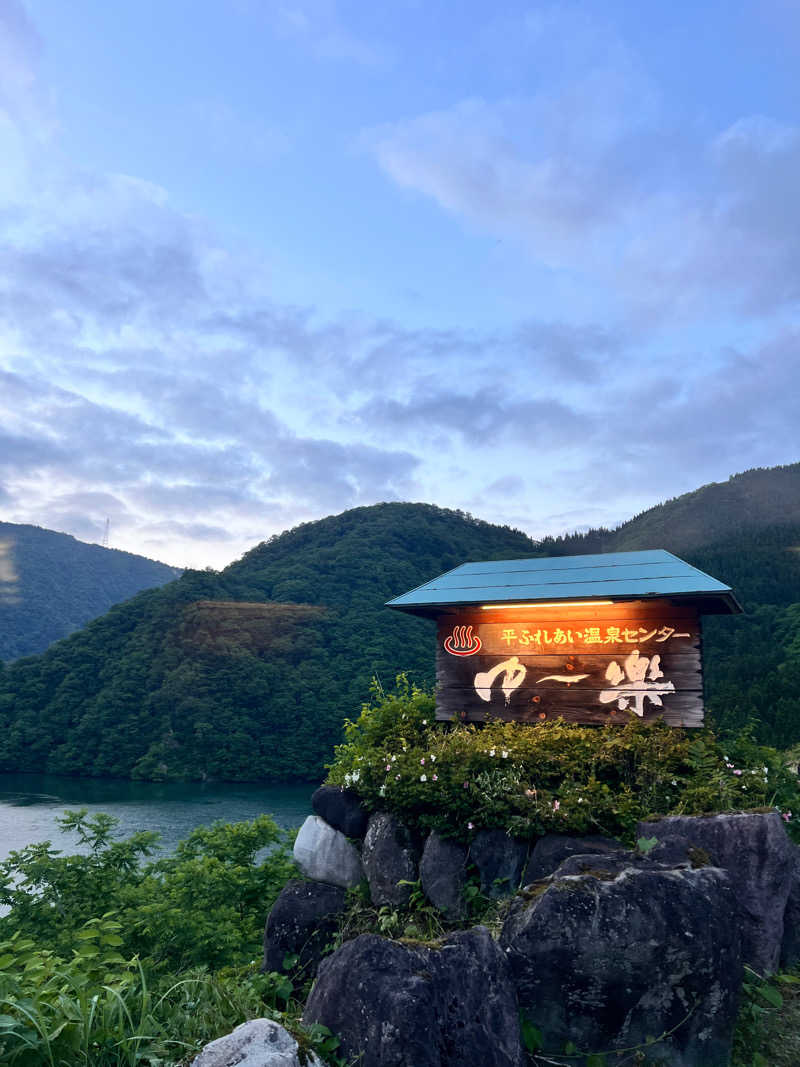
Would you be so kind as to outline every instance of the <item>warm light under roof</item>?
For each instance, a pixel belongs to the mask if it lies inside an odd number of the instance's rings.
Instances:
[[[520,609],[542,608],[583,607],[583,606],[592,607],[602,605],[611,605],[615,602],[610,600],[572,601],[566,600],[567,601],[549,602],[532,602],[512,604],[512,603],[481,605],[481,610]]]

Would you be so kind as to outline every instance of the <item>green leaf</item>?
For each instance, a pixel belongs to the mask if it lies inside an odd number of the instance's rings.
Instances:
[[[783,1007],[783,998],[779,991],[770,985],[766,984],[758,987],[757,991],[762,998],[775,1007],[779,1009]]]
[[[600,1053],[593,1053],[586,1056],[585,1067],[606,1067],[606,1058],[604,1054]]]

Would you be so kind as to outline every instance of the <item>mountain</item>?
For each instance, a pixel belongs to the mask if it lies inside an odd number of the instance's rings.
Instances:
[[[695,550],[729,536],[733,531],[754,533],[767,527],[800,525],[800,463],[769,468],[756,468],[732,476],[725,482],[708,484],[698,489],[650,508],[612,530],[593,530],[587,533],[544,540],[545,548],[556,544],[562,552],[619,551],[664,547],[679,555]]]
[[[107,611],[113,605],[128,599],[144,589],[162,585],[180,574],[179,569],[130,553],[81,542],[68,535],[33,526],[0,522],[0,661],[38,653]]]
[[[465,561],[536,554],[536,545],[522,533],[428,505],[381,504],[302,525],[260,545],[220,573],[189,571],[163,588],[145,591],[37,657],[10,664],[0,676],[0,770],[52,771],[78,775],[204,778],[243,780],[309,779],[319,776],[341,735],[342,720],[357,713],[373,677],[390,687],[398,671],[408,669],[413,681],[432,681],[434,652],[432,624],[384,609],[385,600]]]
[[[262,543],[220,573],[190,570],[168,585],[142,593],[41,654],[0,670],[0,769],[159,779],[212,777],[230,780],[284,780],[317,778],[342,736],[343,721],[356,715],[373,678],[387,688],[402,669],[415,681],[431,682],[434,660],[432,623],[384,609],[385,601],[464,561],[617,550],[624,535],[624,547],[667,548],[731,585],[747,611],[742,617],[709,617],[704,625],[708,709],[723,731],[751,724],[759,740],[786,747],[800,740],[800,526],[796,466],[749,472],[651,509],[616,531],[601,530],[535,543],[521,532],[425,504],[382,504],[307,523]]]

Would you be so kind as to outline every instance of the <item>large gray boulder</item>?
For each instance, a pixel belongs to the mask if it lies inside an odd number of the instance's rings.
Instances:
[[[709,862],[728,871],[740,905],[743,960],[760,973],[774,972],[779,965],[785,912],[793,877],[793,848],[779,813],[773,812],[720,814],[711,816],[673,816],[639,823],[636,836],[657,837],[661,842],[684,841],[689,847],[689,855],[700,863],[704,853]]]
[[[463,918],[467,914],[463,893],[467,877],[467,849],[457,842],[442,837],[435,831],[427,837],[420,864],[420,878],[423,891],[430,902],[448,918],[454,920]]]
[[[311,802],[313,811],[330,825],[350,838],[364,838],[368,821],[368,812],[363,806],[357,794],[350,790],[330,785],[322,785],[312,794]]]
[[[304,1013],[304,1023],[321,1023],[340,1037],[342,1058],[365,1067],[522,1067],[523,1060],[516,1000],[506,957],[484,927],[478,927],[451,936],[438,948],[400,944],[368,933],[358,936],[322,962]]]
[[[564,859],[572,855],[605,853],[624,849],[623,845],[615,839],[599,835],[575,836],[560,834],[547,834],[537,840],[531,852],[522,880],[524,886],[553,874]]]
[[[524,890],[513,900],[500,937],[514,974],[520,1007],[543,1035],[543,1051],[556,1054],[571,1040],[581,1051],[598,1053],[643,1045],[652,1037],[660,1040],[647,1050],[648,1062],[681,1067],[727,1067],[742,972],[735,896],[728,873],[716,868],[667,870],[641,862],[640,867],[628,866],[619,873],[557,876]],[[576,863],[581,857],[572,857],[564,865]]]
[[[344,835],[330,826],[320,816],[307,816],[296,838],[293,851],[294,858],[303,874],[310,879],[346,888],[357,886],[363,877],[361,859],[357,851]]]
[[[373,813],[369,820],[362,852],[363,865],[369,885],[372,902],[377,906],[403,907],[408,905],[412,886],[399,883],[416,881],[418,876],[418,854],[408,831],[393,815],[383,812]]]
[[[297,956],[297,961],[291,969],[301,980],[313,976],[319,962],[336,932],[338,918],[345,906],[346,891],[341,887],[319,882],[305,882],[296,880],[287,883],[277,898],[268,916],[264,934],[264,959],[262,971],[283,971],[286,956]]]
[[[781,947],[780,964],[781,969],[787,969],[796,965],[800,960],[800,847],[792,845],[792,878],[790,890],[784,915],[784,923],[783,938]]]
[[[302,1067],[324,1067],[321,1060],[313,1053],[300,1059],[299,1046],[293,1037],[281,1026],[269,1019],[259,1018],[241,1024],[229,1034],[209,1043],[193,1061],[191,1067]]]
[[[496,899],[513,894],[519,887],[529,848],[528,842],[511,837],[501,829],[489,829],[479,831],[470,845],[469,857],[479,870],[481,892],[485,895]]]

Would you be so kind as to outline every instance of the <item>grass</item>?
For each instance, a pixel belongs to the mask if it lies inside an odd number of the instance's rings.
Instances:
[[[740,1010],[734,1041],[734,1051],[730,1067],[796,1067],[800,1062],[800,966],[789,971],[777,974],[766,980],[746,967]]]

